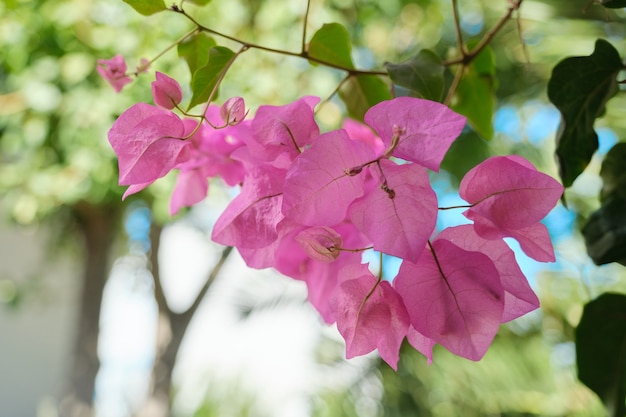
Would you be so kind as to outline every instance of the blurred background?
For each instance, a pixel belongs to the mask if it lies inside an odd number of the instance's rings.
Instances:
[[[117,164],[105,134],[117,116],[133,103],[151,100],[152,70],[164,71],[186,85],[191,75],[172,50],[118,95],[95,73],[96,60],[122,54],[132,69],[144,58],[151,59],[192,28],[181,16],[167,12],[144,18],[119,0],[3,0],[0,4],[0,417],[248,416],[602,416],[604,412],[598,398],[576,380],[574,334],[584,303],[606,290],[626,291],[623,268],[611,265],[598,268],[588,259],[578,227],[599,204],[599,159],[594,162],[567,193],[569,209],[559,205],[546,220],[555,242],[558,262],[538,265],[517,251],[519,261],[541,301],[541,309],[502,327],[485,359],[475,364],[436,347],[433,365],[412,349],[404,349],[397,373],[373,355],[345,361],[343,342],[334,328],[325,326],[306,301],[305,287],[269,271],[248,270],[235,252],[231,255],[209,241],[211,226],[231,195],[218,183],[211,183],[208,201],[169,220],[166,209],[174,178],[169,176],[122,203],[123,188],[117,186]],[[493,139],[489,142],[469,130],[454,144],[435,183],[442,205],[456,201],[455,188],[465,171],[488,156],[515,153],[530,159],[540,170],[556,175],[553,153],[559,114],[547,101],[546,84],[552,67],[567,55],[590,55],[596,38],[603,36],[624,52],[624,11],[609,12],[586,1],[525,1],[518,21],[510,21],[491,44],[496,62],[497,97]],[[454,56],[455,37],[449,0],[313,0],[309,20],[310,34],[327,22],[342,22],[352,35],[354,60],[360,68],[382,68],[383,62],[403,62],[422,48],[430,48],[442,56]],[[302,95],[330,96],[341,79],[341,73],[292,58],[249,50],[227,75],[221,90],[222,97],[243,96],[252,110],[261,104],[284,104]],[[306,1],[266,0],[214,0],[205,7],[186,6],[207,27],[269,47],[298,51]],[[465,39],[479,39],[505,12],[509,2],[472,0],[459,5]],[[605,117],[599,121],[600,156],[625,135],[624,98],[619,96],[610,101]],[[340,101],[332,99],[318,115],[323,129],[340,126],[344,110]],[[440,226],[463,220],[453,215],[441,219]]]

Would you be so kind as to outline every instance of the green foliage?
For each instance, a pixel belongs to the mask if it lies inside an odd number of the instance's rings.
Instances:
[[[603,400],[611,417],[622,417],[626,415],[626,294],[605,293],[585,306],[582,318],[576,331],[578,376],[580,380],[595,392]]]
[[[193,94],[188,108],[190,109],[199,104],[207,102],[209,99],[213,100],[217,98],[218,94],[217,87],[220,79],[236,53],[225,47],[217,46],[211,48],[209,52],[209,58],[207,64],[203,67],[194,72],[191,83]]]
[[[164,0],[122,0],[128,4],[139,13],[146,16],[154,14],[163,11],[167,9]]]
[[[486,47],[468,67],[459,84],[456,92],[455,101],[451,107],[456,111],[466,116],[471,127],[482,137],[488,140],[492,139],[494,134],[493,121],[493,116],[496,106],[496,99],[495,92],[497,85],[495,77],[495,58],[491,48]]]
[[[560,110],[562,118],[557,137],[557,148],[556,152],[560,167],[560,173],[564,186],[569,187],[588,164],[593,154],[598,149],[598,138],[594,126],[594,121],[604,113],[606,102],[617,93],[617,84],[616,75],[624,68],[618,53],[612,45],[606,41],[597,39],[593,53],[589,56],[570,57],[563,60],[554,67],[548,86],[548,96],[551,102]]]
[[[341,98],[347,107],[348,115],[356,120],[362,121],[365,113],[372,106],[382,101],[387,100],[392,98],[388,86],[380,77],[373,75],[352,75],[342,87],[339,92]]]
[[[626,0],[602,0],[601,3],[604,7],[617,9],[626,7]]]
[[[185,60],[189,68],[190,74],[194,74],[201,68],[205,67],[209,60],[210,50],[217,45],[215,39],[203,32],[200,32],[180,43],[177,47],[178,55]]]
[[[349,35],[345,27],[337,23],[331,23],[329,24],[324,24],[313,36],[308,46],[308,56],[330,64],[337,65],[341,67],[350,69],[354,68],[351,56],[351,45]]]
[[[599,265],[614,262],[618,262],[626,266],[626,169],[626,143],[617,143],[607,154],[602,164],[601,175],[604,183],[601,193],[602,206],[591,215],[582,229],[588,253],[595,263]]]
[[[416,56],[404,62],[397,64],[389,63],[385,63],[385,66],[393,83],[407,89],[411,96],[427,99],[440,102],[443,98],[444,86],[444,67],[439,56],[432,51],[425,49],[419,52]]]

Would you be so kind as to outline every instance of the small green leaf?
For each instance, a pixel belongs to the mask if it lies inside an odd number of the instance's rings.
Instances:
[[[362,121],[365,113],[372,106],[382,101],[391,99],[392,97],[387,84],[377,76],[373,75],[355,75],[350,77],[340,90],[339,94],[347,108],[349,116],[357,120]]]
[[[205,33],[201,32],[185,40],[178,45],[177,49],[179,57],[183,58],[187,62],[190,72],[192,75],[199,69],[207,65],[209,58],[209,50],[217,45],[214,39]]]
[[[557,146],[556,153],[560,167],[560,175],[565,187],[569,187],[588,164],[593,154],[598,149],[598,138],[593,126],[596,118],[603,114],[607,101],[614,96],[618,89],[616,76],[624,68],[618,53],[612,45],[601,39],[597,39],[593,53],[589,56],[570,57],[563,60],[555,66],[548,84],[548,96],[550,100],[561,112],[561,121],[557,135]]]
[[[163,11],[167,9],[164,0],[122,0],[128,4],[139,13],[146,16],[154,14]]]
[[[399,64],[385,63],[387,70],[392,81],[397,85],[408,89],[411,95],[417,97],[437,101],[441,101],[443,97],[444,85],[444,67],[439,56],[429,50],[421,50],[416,56],[409,60]]]
[[[606,293],[585,305],[581,320],[576,330],[576,348],[578,371],[578,378],[601,398],[609,412],[610,417],[623,417],[626,413],[625,399],[626,395],[626,294]]]
[[[207,5],[212,0],[186,0],[190,3],[195,4],[201,6]]]
[[[487,47],[479,54],[469,67],[460,82],[457,88],[454,102],[451,108],[461,114],[467,117],[469,125],[482,137],[487,140],[491,140],[494,134],[493,117],[496,105],[496,99],[495,92],[497,85],[495,77],[495,58],[491,49]]]
[[[351,56],[351,45],[349,35],[346,29],[340,24],[334,22],[329,24],[324,24],[313,36],[308,46],[308,56],[331,64],[337,65],[344,68],[353,69],[354,67]]]
[[[626,0],[605,0],[600,3],[605,7],[608,8],[622,8],[626,7]]]
[[[187,109],[190,109],[197,105],[208,101],[222,73],[228,66],[235,53],[226,47],[217,46],[210,49],[208,63],[203,67],[197,70],[193,75],[191,84],[193,96]],[[213,99],[217,98],[217,90],[212,98]]]

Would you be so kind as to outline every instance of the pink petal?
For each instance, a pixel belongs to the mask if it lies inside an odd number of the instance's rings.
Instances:
[[[104,59],[97,60],[98,67],[96,68],[98,73],[112,86],[118,94],[124,86],[133,81],[130,77],[126,75],[127,66],[123,57],[119,54],[108,60]]]
[[[460,196],[474,206],[466,211],[466,216],[470,218],[477,215],[487,219],[496,227],[504,230],[521,229],[532,225],[543,219],[559,200],[563,192],[563,186],[551,177],[536,170],[528,161],[524,161],[521,157],[500,157],[489,158],[468,172],[462,180],[459,189]]]
[[[425,336],[420,333],[412,326],[410,326],[407,335],[407,340],[414,348],[425,356],[426,356],[429,366],[433,361],[433,350],[435,343],[435,341]]]
[[[182,140],[184,129],[182,121],[173,113],[157,109],[140,102],[124,112],[113,125],[108,134],[109,141],[118,157],[119,165],[119,184],[124,185],[137,184],[150,182],[167,174],[180,160],[182,151],[189,143]]]
[[[287,173],[284,189],[283,211],[286,216],[302,224],[313,226],[332,226],[340,222],[345,218],[348,207],[352,201],[363,194],[364,175],[349,175],[348,171],[369,161],[374,157],[372,150],[365,144],[350,140],[345,131],[341,130],[335,130],[321,135],[314,141],[313,145],[297,158]]]
[[[350,358],[368,353],[377,348],[380,355],[393,369],[397,369],[400,346],[407,333],[409,326],[408,314],[401,298],[387,281],[379,281],[371,274],[366,265],[355,265],[344,268],[341,273],[344,276],[335,300],[335,306],[338,330],[346,341],[346,357]]]
[[[373,177],[380,177],[379,186],[354,202],[350,207],[350,217],[356,227],[372,240],[375,249],[388,254],[416,262],[419,257],[435,227],[437,216],[437,198],[430,185],[426,169],[416,164],[410,164],[398,165],[388,159],[382,159],[377,166],[369,167]],[[385,191],[381,183],[386,181]]]
[[[467,251],[446,240],[438,239],[432,243],[435,255],[429,250],[423,251],[418,263],[403,262],[393,284],[404,301],[414,328],[424,336],[442,345],[455,354],[473,360],[479,360],[484,355],[498,330],[501,321],[504,303],[504,295],[498,272],[492,261],[484,254]]]
[[[173,217],[183,207],[190,207],[200,202],[206,198],[208,190],[208,179],[200,169],[193,169],[191,170],[182,170],[178,175],[177,180],[170,200],[169,213]]]
[[[281,106],[271,106],[267,105],[259,107],[252,122],[251,127],[254,137],[246,140],[248,145],[252,147],[255,154],[263,161],[274,161],[282,154],[293,160],[300,153],[302,148],[310,144],[319,134],[319,128],[314,117],[313,109],[318,102],[320,98],[307,96],[287,105]]]
[[[447,240],[465,250],[479,252],[488,256],[493,262],[499,274],[504,291],[504,308],[502,318],[502,323],[512,320],[538,308],[539,301],[520,268],[513,252],[503,240],[487,240],[478,236],[471,225],[463,225],[444,229],[436,238]]]
[[[343,123],[342,127],[348,134],[351,139],[363,142],[369,145],[374,151],[375,155],[380,155],[384,152],[385,146],[380,138],[374,133],[370,127],[366,125],[351,119],[345,119]]]
[[[285,171],[266,165],[249,172],[244,182],[241,192],[228,206],[216,222],[213,229],[212,238],[215,242],[225,245],[251,249],[262,248],[272,243],[278,236],[276,229],[277,225],[283,218],[280,208],[282,203],[282,188]]]
[[[172,78],[160,72],[156,72],[156,80],[151,83],[151,87],[154,101],[156,105],[165,109],[174,109],[182,100],[183,95],[182,90],[178,82]]]
[[[443,104],[427,100],[409,97],[399,97],[392,100],[382,102],[370,108],[364,118],[365,122],[375,130],[383,141],[388,150],[392,144],[394,133],[401,132],[399,141],[392,154],[396,157],[417,163],[434,171],[438,171],[442,160],[453,141],[458,137],[465,125],[465,118],[451,110]]]

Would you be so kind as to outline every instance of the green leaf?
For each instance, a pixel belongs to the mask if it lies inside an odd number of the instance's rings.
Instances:
[[[143,15],[151,15],[163,11],[167,9],[164,0],[122,0],[128,4],[139,13]]]
[[[382,101],[391,99],[392,97],[387,84],[377,76],[373,75],[355,75],[350,77],[340,90],[339,95],[343,101],[347,108],[349,116],[357,120],[362,121],[365,113],[372,106]]]
[[[612,45],[600,38],[596,42],[594,51],[590,56],[570,57],[563,60],[555,66],[548,84],[548,96],[550,100],[561,112],[561,121],[557,135],[557,146],[556,153],[560,167],[560,175],[564,186],[569,187],[586,167],[598,146],[598,138],[593,126],[596,118],[603,114],[607,102],[619,90],[616,78],[619,71],[624,68],[618,53]]]
[[[626,0],[605,0],[600,3],[605,7],[608,8],[622,8],[626,7]]]
[[[454,102],[451,108],[461,114],[467,117],[469,125],[482,137],[487,140],[491,140],[494,134],[493,120],[496,104],[496,99],[495,92],[497,85],[495,77],[495,58],[491,49],[488,47],[482,51],[470,65],[460,82],[457,88]]]
[[[403,87],[409,90],[411,96],[418,97],[435,101],[441,101],[443,97],[444,87],[444,67],[438,55],[431,51],[426,49],[420,51],[416,56],[409,60],[399,64],[385,63],[391,79],[396,85]]]
[[[217,45],[215,40],[204,32],[201,32],[194,36],[187,39],[179,44],[177,48],[178,55],[186,61],[192,75],[199,69],[207,65],[209,58],[209,53],[211,48]]]
[[[235,53],[226,47],[217,46],[210,49],[208,63],[203,67],[197,70],[193,75],[191,84],[193,96],[187,109],[190,109],[197,105],[208,101],[212,92],[221,76],[222,73],[228,66]],[[217,90],[212,98],[217,99]]]
[[[626,395],[626,295],[613,293],[605,293],[585,306],[581,320],[576,331],[576,347],[578,371],[578,378],[601,398],[608,410],[611,417],[623,417],[626,413],[625,399]]]
[[[601,169],[600,174],[603,180],[603,187],[600,194],[601,202],[612,196],[618,196],[626,201],[626,143],[622,142],[614,145],[604,158]]]
[[[478,135],[475,131],[467,130],[460,135],[452,144],[447,152],[441,164],[441,168],[451,174],[451,180],[457,188],[461,180],[468,171],[491,156],[489,149],[488,143]]]
[[[599,265],[614,262],[618,262],[626,266],[626,169],[626,143],[617,143],[606,155],[601,168],[600,174],[603,179],[603,187],[600,194],[602,204],[600,208],[591,214],[582,229],[588,253],[594,262]]]
[[[186,0],[190,3],[195,4],[201,6],[207,5],[212,0]]]
[[[616,262],[626,266],[626,200],[616,195],[606,199],[600,208],[591,214],[587,220],[581,231],[585,240],[587,251],[595,264],[600,265]]]
[[[308,56],[332,64],[345,68],[352,69],[354,68],[351,56],[351,45],[348,32],[341,24],[334,23],[324,24],[313,36],[308,46]]]

